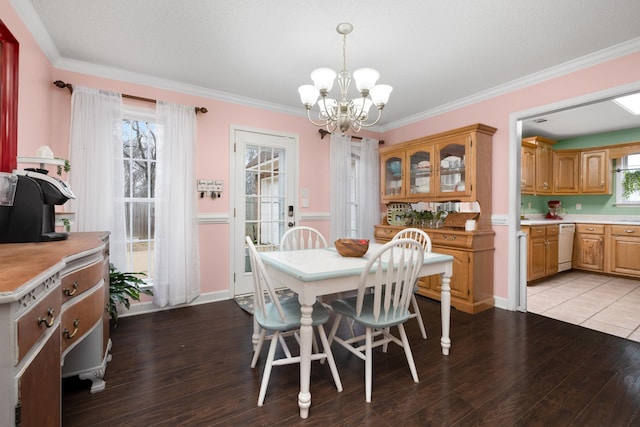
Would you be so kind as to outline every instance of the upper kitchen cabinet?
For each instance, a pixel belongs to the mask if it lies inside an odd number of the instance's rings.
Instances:
[[[566,150],[564,151],[553,151],[553,173],[554,181],[553,194],[578,194],[580,182],[580,150]]]
[[[469,126],[420,138],[380,150],[381,166],[381,199],[383,203],[395,202],[442,201],[478,201],[483,209],[491,209],[491,173],[477,173],[479,166],[485,171],[491,171],[492,149],[492,136],[497,129],[481,124]]]
[[[609,154],[607,149],[600,150],[589,150],[581,152],[581,193],[586,194],[610,194],[611,192],[609,175],[610,171],[609,166]]]
[[[525,138],[522,140],[521,163],[521,194],[551,194],[553,190],[552,184],[553,176],[553,153],[552,148],[556,141],[539,136]]]

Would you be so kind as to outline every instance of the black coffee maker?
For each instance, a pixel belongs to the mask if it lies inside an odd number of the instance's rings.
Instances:
[[[17,170],[13,172],[18,178],[14,199],[12,206],[0,206],[0,243],[20,243],[63,240],[67,238],[68,233],[55,232],[55,205],[61,205],[75,196],[67,184],[61,180],[43,173],[30,170]]]

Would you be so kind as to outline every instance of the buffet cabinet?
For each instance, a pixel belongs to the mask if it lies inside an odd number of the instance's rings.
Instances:
[[[450,283],[451,289],[451,305],[461,311],[472,314],[494,307],[493,284],[494,231],[490,230],[465,231],[461,229],[428,229],[423,229],[430,237],[433,251],[439,253],[453,256],[453,272]],[[433,299],[440,300],[441,284],[440,275],[421,278],[418,282],[417,293]],[[377,243],[387,243],[405,226],[375,225],[375,238]]]
[[[490,227],[491,205],[492,201],[491,188],[492,136],[497,129],[483,124],[476,124],[420,138],[380,149],[381,203],[402,202],[442,202],[455,201],[478,202],[482,209],[478,228]]]
[[[103,378],[110,351],[109,321],[106,309],[108,302],[108,233],[72,233],[67,240],[55,242],[0,244],[0,343],[0,426],[61,426],[61,377],[74,375],[92,380],[91,392],[101,391],[105,385]]]

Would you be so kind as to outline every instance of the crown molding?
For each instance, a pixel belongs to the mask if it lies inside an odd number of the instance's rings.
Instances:
[[[386,131],[404,126],[458,109],[517,90],[574,72],[630,54],[640,51],[640,37],[639,37],[563,63],[489,89],[442,105],[437,107],[382,126],[382,131]]]

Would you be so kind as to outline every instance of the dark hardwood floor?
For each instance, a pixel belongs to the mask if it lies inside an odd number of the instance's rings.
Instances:
[[[263,408],[256,406],[264,356],[256,369],[250,369],[252,318],[231,300],[120,319],[118,327],[112,331],[113,357],[107,368],[105,391],[93,395],[89,393],[89,382],[71,378],[63,380],[63,426],[247,426],[251,425],[378,426],[482,425],[499,426],[640,426],[640,344],[537,315],[495,309],[471,316],[452,309],[452,347],[449,357],[441,354],[439,303],[418,297],[430,338],[422,341],[416,322],[411,319],[407,328],[420,379],[419,384],[413,383],[404,355],[398,346],[390,346],[388,354],[375,351],[372,403],[364,403],[364,362],[337,345],[333,349],[344,390],[338,394],[327,366],[313,362],[311,383],[312,403],[309,419],[300,420],[297,403],[298,365],[274,367]]]

